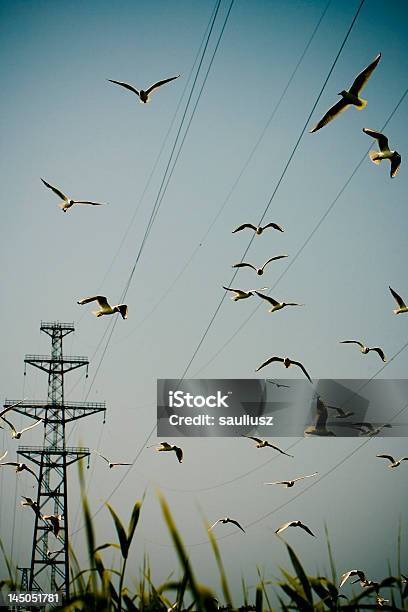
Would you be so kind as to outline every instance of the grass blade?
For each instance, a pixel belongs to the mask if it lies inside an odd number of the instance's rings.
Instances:
[[[221,586],[226,603],[229,608],[233,608],[232,600],[228,585],[228,583],[226,575],[225,570],[217,543],[214,535],[212,531],[208,530],[208,524],[207,527],[207,531],[210,542],[216,561],[220,575]]]
[[[285,543],[293,566],[303,588],[304,593],[306,598],[309,603],[313,606],[313,596],[310,584],[307,576],[297,556],[294,551],[289,544]]]
[[[113,519],[118,536],[120,544],[121,552],[123,559],[126,559],[128,555],[128,541],[126,533],[122,523],[114,510],[108,502],[106,505]]]

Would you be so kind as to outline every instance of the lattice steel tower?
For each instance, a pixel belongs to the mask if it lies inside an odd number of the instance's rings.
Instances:
[[[40,329],[51,338],[51,355],[26,355],[24,362],[40,369],[48,374],[48,399],[44,401],[23,401],[17,406],[13,410],[37,420],[44,419],[44,438],[42,447],[18,446],[18,454],[39,465],[37,500],[39,512],[34,514],[35,520],[28,590],[51,591],[60,591],[69,596],[68,514],[67,467],[77,461],[89,456],[89,448],[66,447],[66,424],[77,419],[100,412],[106,413],[105,403],[86,403],[64,402],[64,377],[66,373],[78,368],[87,367],[89,363],[87,357],[71,356],[63,356],[63,338],[74,331],[73,323],[42,322]],[[57,537],[53,534],[51,522],[42,519],[43,515],[60,515],[60,531]],[[4,407],[14,405],[17,400],[6,400]],[[50,571],[50,582],[47,576],[47,567]]]

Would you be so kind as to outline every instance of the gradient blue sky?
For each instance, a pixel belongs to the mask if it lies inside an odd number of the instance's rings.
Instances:
[[[48,338],[39,333],[40,320],[76,321],[76,333],[66,341],[65,352],[93,357],[88,381],[78,372],[66,380],[66,400],[107,401],[107,423],[103,426],[99,417],[82,421],[69,438],[70,444],[85,444],[119,460],[132,461],[155,422],[156,379],[181,377],[230,279],[232,264],[239,261],[251,235],[230,233],[240,222],[258,222],[359,4],[333,0],[298,73],[256,153],[208,237],[202,238],[225,200],[276,103],[327,2],[318,0],[236,1],[180,158],[128,292],[129,320],[118,322],[98,374],[89,391],[101,353],[100,340],[110,321],[93,317],[89,306],[77,307],[76,299],[100,291],[116,303],[122,293],[139,248],[169,154],[173,133],[142,202],[141,195],[179,100],[213,8],[213,2],[37,2],[16,0],[1,3],[2,207],[1,211],[2,301],[2,398],[45,398],[47,377],[32,369],[22,376],[25,353],[49,353]],[[367,159],[299,258],[278,283],[273,296],[305,303],[306,307],[267,315],[263,305],[218,357],[214,356],[258,304],[253,300],[224,303],[187,376],[207,378],[249,378],[260,363],[273,353],[300,359],[314,378],[370,378],[382,365],[375,354],[366,357],[337,341],[354,337],[382,347],[390,358],[408,339],[408,315],[394,316],[389,284],[408,299],[406,266],[407,188],[406,153],[408,104],[406,98],[386,129],[390,142],[402,155],[401,173],[391,181],[388,163],[376,167]],[[143,550],[149,551],[154,576],[162,580],[176,565],[154,492],[157,485],[166,495],[187,544],[206,540],[197,504],[211,521],[229,514],[248,526],[299,491],[264,488],[261,482],[330,469],[359,444],[359,440],[301,440],[293,450],[293,462],[267,454],[238,439],[198,440],[182,440],[186,461],[179,466],[173,456],[145,450],[110,502],[126,520],[134,502],[149,487],[130,573],[135,575]],[[361,128],[380,129],[407,87],[407,3],[367,0],[310,122],[310,128],[380,50],[384,56],[362,95],[370,101],[363,113],[351,109],[317,134],[305,134],[265,220],[283,224],[286,233],[271,232],[254,241],[246,259],[257,263],[282,252],[294,256],[372,143]],[[386,559],[394,556],[398,517],[407,506],[406,465],[391,472],[374,455],[384,450],[399,456],[407,452],[406,439],[372,440],[347,462],[283,510],[219,543],[236,593],[242,571],[254,585],[256,564],[263,565],[267,576],[276,575],[287,556],[272,530],[287,520],[300,517],[320,534],[313,542],[297,531],[287,536],[312,572],[327,565],[322,523],[327,522],[340,572],[359,566],[378,579],[387,572]],[[33,516],[19,507],[19,495],[33,493],[31,477],[0,470],[1,533],[7,551],[19,565],[29,565]],[[98,509],[124,474],[98,462],[87,474],[91,507]],[[131,93],[107,82],[108,78],[130,82],[140,87],[179,73],[183,76],[160,91],[143,107]],[[109,202],[105,208],[82,207],[62,214],[56,197],[42,186],[40,176],[75,197]],[[248,271],[240,271],[235,286],[272,286],[289,263],[289,258],[271,266],[260,280]],[[208,544],[190,548],[203,581],[218,589],[215,567]],[[70,472],[71,530],[80,528],[76,467]],[[403,352],[379,376],[392,379],[407,377],[407,352]],[[96,518],[99,541],[113,538],[110,516],[105,508]],[[223,0],[210,47],[212,51],[229,3]],[[0,449],[7,448],[12,459],[17,445],[0,430]],[[137,206],[139,211],[117,258],[112,261]],[[41,444],[42,432],[28,432],[24,443]],[[285,376],[285,370],[272,366],[258,376]],[[174,280],[200,243],[196,256],[175,285]],[[72,540],[81,559],[83,539],[80,532]],[[251,469],[250,475],[221,486]],[[401,405],[389,407],[391,418]]]

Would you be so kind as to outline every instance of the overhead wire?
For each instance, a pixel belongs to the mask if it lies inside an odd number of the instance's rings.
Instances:
[[[305,122],[298,138],[287,161],[272,193],[257,225],[260,226],[284,178],[297,150],[304,133],[306,130],[312,115],[322,95],[328,81],[335,67],[365,1],[361,1],[333,62],[310,112]],[[185,378],[189,369],[200,349],[222,306],[227,294],[225,291],[200,339],[200,340],[182,375],[181,380]],[[253,242],[256,234],[253,234],[242,256],[240,261],[243,261]],[[238,273],[237,268],[227,286],[231,286]]]
[[[370,149],[368,148],[363,155],[348,178],[339,191],[336,196],[298,250],[292,258],[290,262],[277,279],[268,293],[271,293],[293,265],[316,233],[336,204],[350,183],[365,160]],[[239,326],[236,330],[213,356],[198,370],[193,374],[194,378],[214,361],[218,356],[230,343],[254,315],[262,304],[258,304],[243,322]],[[408,94],[408,87],[404,92],[381,128],[383,131],[393,117]]]
[[[300,143],[302,137],[309,123],[311,117],[322,95],[326,85],[334,69],[351,32],[364,3],[366,0],[361,0],[356,12],[338,51],[336,56],[326,77],[298,138],[286,163],[283,170],[261,217],[259,224],[261,224],[280,186]],[[202,345],[221,307],[227,293],[224,293],[201,338],[179,381],[180,382],[184,379],[194,359]],[[156,423],[147,437],[145,442],[136,455],[131,467],[126,472],[108,498],[109,500],[122,483],[139,457],[144,447],[156,428]],[[251,246],[254,237],[253,235],[240,261],[242,261]],[[230,284],[232,283],[237,273],[237,270],[231,279]],[[112,331],[108,339],[108,344],[114,328],[114,325]],[[234,1],[231,0],[230,10]],[[132,269],[130,280],[133,275]],[[95,512],[98,513],[101,508]],[[227,17],[229,16],[229,11]]]
[[[323,477],[318,480],[319,482],[331,472],[338,467],[356,453],[358,449],[365,445],[369,440],[369,439],[362,443],[359,447],[350,453],[337,464],[333,469],[328,471]],[[365,159],[366,153],[362,160],[355,169],[352,174],[346,182],[341,191],[337,196],[336,201],[337,201],[361,165],[363,160]],[[406,95],[407,90],[400,99],[396,106],[384,125],[384,128],[395,113],[402,102]],[[134,464],[132,465],[112,492],[108,499],[114,494],[128,474],[132,468]],[[389,361],[388,363],[390,363],[408,346],[407,342]],[[380,370],[369,380],[371,380],[388,366],[386,364],[380,368]],[[143,448],[141,448],[136,457],[134,461],[135,463],[140,454]],[[317,483],[313,483],[303,491],[307,491],[310,487],[315,485]],[[148,440],[151,436],[154,430],[154,427],[152,432],[147,439]],[[258,520],[262,520],[266,517],[262,517]],[[207,488],[204,489],[208,491],[211,487]],[[93,515],[95,516],[101,508]],[[359,11],[363,3],[360,4]],[[348,34],[350,33],[351,29],[350,27]],[[276,511],[281,508],[278,508],[273,511]],[[233,482],[237,479],[232,479]],[[217,486],[221,486],[216,484],[215,489]],[[255,523],[251,523],[250,526],[254,524]],[[269,516],[270,512],[269,514],[264,516]],[[262,223],[263,216],[261,220]],[[202,543],[207,543],[206,541]],[[307,122],[308,123],[310,116]],[[244,477],[246,474],[245,475],[240,477]],[[196,544],[200,545],[201,543]],[[264,217],[266,213],[265,211]],[[296,497],[291,499],[295,499]]]
[[[396,351],[388,361],[381,366],[379,370],[366,381],[356,391],[352,392],[351,397],[363,389],[392,363],[396,357],[400,355],[408,346],[408,340],[401,348]],[[109,495],[106,501],[109,501],[123,483],[136,463],[156,427],[156,423],[151,432],[141,448],[138,451],[130,467],[125,472],[120,480]],[[195,489],[191,492],[207,491],[222,486],[222,484],[229,484],[230,482],[234,482],[249,474],[247,473],[236,477],[225,483],[219,483],[211,487],[206,487],[202,489]],[[101,511],[105,504],[102,504],[91,517],[94,518]],[[83,526],[72,533],[71,535],[74,535],[84,528]],[[292,447],[296,444],[301,442],[305,438],[300,438]],[[342,405],[343,407],[348,402],[348,398]],[[396,416],[400,415],[400,411]],[[264,466],[258,466],[259,468]]]
[[[302,62],[313,41],[323,19],[327,12],[332,0],[329,0],[323,10],[290,76],[286,84],[267,121],[250,152],[236,179],[204,234],[176,277],[161,296],[153,307],[138,325],[125,336],[118,340],[116,344],[127,338],[145,322],[157,308],[182,276],[193,260],[207,238],[215,224],[230,200],[247,168],[252,160],[256,151],[261,143],[283,100]]]
[[[124,289],[121,296],[121,301],[124,300],[130,287],[137,265],[139,261],[148,237],[156,215],[156,212],[160,206],[159,200],[167,174],[185,119],[204,58],[212,32],[221,2],[220,0],[218,2],[207,38],[189,96],[180,123],[164,174],[149,220],[147,227],[134,263]],[[88,397],[103,361],[112,336],[117,323],[117,317],[112,325],[103,351],[87,392]],[[227,15],[227,20],[230,13],[234,0],[231,0],[230,8]],[[223,27],[219,40],[222,36],[224,29]],[[201,98],[202,90],[201,88],[199,96]]]
[[[184,110],[176,136],[170,154],[152,211],[138,252],[120,300],[122,303],[125,298],[144,247],[155,217],[154,213],[157,209],[159,199],[162,192],[164,193],[163,187],[165,180],[182,128],[200,72],[215,23],[218,12],[221,4],[221,0],[217,0],[206,31],[205,42],[195,76]],[[117,317],[115,321],[107,326],[95,352],[99,349],[110,327],[110,332],[98,363],[96,370],[86,393],[85,400],[88,398],[101,366],[117,323]],[[101,444],[104,429],[101,428],[97,442],[97,449],[99,449]],[[79,507],[74,520],[74,524],[76,524],[79,516]],[[90,480],[91,482],[94,471],[94,464],[92,468]],[[204,38],[200,46],[200,51],[203,46]],[[202,88],[197,99],[201,98]],[[74,434],[74,428],[72,428],[70,435]],[[76,531],[70,534],[74,535]],[[193,65],[195,65],[197,57]],[[90,488],[88,484],[87,490]]]
[[[253,527],[281,510],[306,493],[334,472],[374,438],[370,437],[366,439],[354,449],[346,454],[343,458],[318,478],[316,480],[312,481],[296,494],[289,499],[274,508],[270,511],[258,517],[254,520],[244,525],[246,529]],[[191,548],[203,545],[210,545],[209,539],[193,543],[192,544],[184,543],[185,548]],[[397,418],[408,408],[408,404],[405,404],[388,422],[392,422]],[[237,535],[238,531],[233,532],[217,537],[217,541],[222,540]],[[158,543],[151,540],[147,540],[151,543],[156,545],[165,547],[172,546],[171,544]]]
[[[220,0],[216,0],[214,7],[207,25],[198,50],[189,73],[186,83],[180,97],[166,134],[162,142],[160,149],[137,205],[135,210],[130,220],[116,252],[112,259],[110,264],[100,284],[102,286],[114,264],[122,248],[128,234],[135,220],[138,211],[141,205],[149,187],[159,161],[162,155],[179,110],[186,91],[190,82],[196,64],[205,41],[208,43],[208,34],[211,34],[211,30],[220,5]],[[110,319],[90,359],[92,362],[97,354],[107,334],[113,323]],[[77,381],[70,390],[70,394],[80,382]]]
[[[186,105],[169,159],[147,227],[133,266],[124,290],[122,294],[121,301],[125,299],[128,290],[145,244],[169,183],[169,180],[163,188],[170,165],[187,113],[194,90],[201,68],[210,39],[218,12],[222,0],[218,0],[212,19],[203,51]],[[218,37],[216,45],[211,57],[210,63],[200,90],[177,155],[176,162],[179,156],[201,96],[220,43],[235,0],[231,0],[221,31]],[[85,400],[89,395],[104,358],[117,322],[117,318],[113,324],[97,367],[86,395]],[[175,167],[175,162],[169,175],[171,176]],[[100,442],[103,430],[102,430],[99,437]]]
[[[129,233],[134,223],[138,211],[144,199],[164,150],[179,111],[183,99],[190,83],[193,72],[208,34],[209,30],[219,8],[220,4],[219,0],[216,0],[209,20],[206,27],[199,47],[194,60],[184,87],[172,118],[155,161],[137,205],[118,248],[104,277],[101,283],[103,285],[118,256]]]

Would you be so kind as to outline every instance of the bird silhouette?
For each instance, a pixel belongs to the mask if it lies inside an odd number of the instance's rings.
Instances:
[[[340,100],[330,108],[322,118],[310,132],[313,133],[319,130],[330,122],[341,113],[347,109],[351,105],[355,106],[358,110],[362,110],[367,105],[367,101],[359,97],[361,92],[367,83],[372,73],[377,66],[381,58],[381,52],[355,79],[349,90],[342,90],[338,95],[342,96]]]

